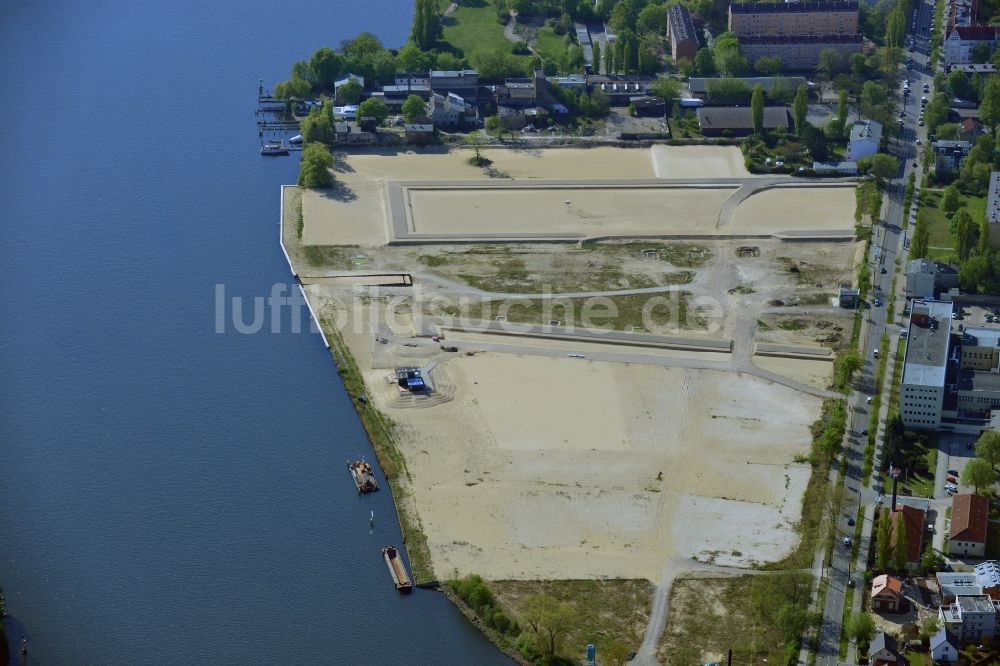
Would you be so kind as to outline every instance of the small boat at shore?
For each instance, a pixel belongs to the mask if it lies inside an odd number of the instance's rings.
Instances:
[[[270,140],[263,144],[260,151],[261,155],[277,156],[284,155],[289,155],[289,148],[283,141],[277,140]]]
[[[386,562],[395,586],[396,590],[402,593],[408,593],[412,592],[412,583],[401,558],[397,550],[394,546],[388,546],[382,549],[383,556]]]
[[[301,134],[299,134],[294,136],[289,139],[289,143],[295,145],[299,145],[303,143],[303,138]]]
[[[348,461],[348,468],[359,493],[367,494],[378,490],[378,486],[372,465],[363,460]]]

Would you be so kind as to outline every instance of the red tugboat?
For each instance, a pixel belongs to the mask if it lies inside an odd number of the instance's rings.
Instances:
[[[388,567],[394,583],[396,590],[402,593],[408,593],[412,592],[412,583],[409,577],[402,560],[397,550],[394,546],[388,546],[382,549],[383,555]]]
[[[378,485],[371,465],[362,459],[362,460],[348,462],[348,468],[355,483],[359,493],[366,494],[378,490]]]

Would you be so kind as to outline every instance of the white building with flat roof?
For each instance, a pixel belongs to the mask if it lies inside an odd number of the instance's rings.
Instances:
[[[903,372],[900,390],[900,415],[905,427],[913,429],[935,430],[940,428],[946,388],[945,383],[949,351],[949,340],[954,306],[949,302],[925,300],[912,302],[909,331],[906,341]]]

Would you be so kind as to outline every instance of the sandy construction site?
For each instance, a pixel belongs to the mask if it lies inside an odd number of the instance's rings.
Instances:
[[[558,341],[551,356],[480,352],[440,356],[434,347],[379,349],[380,365],[387,365],[384,353],[399,353],[397,363],[437,363],[429,376],[438,394],[448,397],[421,408],[386,380],[387,368],[369,368],[365,374],[377,406],[394,422],[410,474],[412,497],[425,529],[437,577],[476,573],[491,579],[642,578],[658,581],[668,563],[690,559],[741,566],[781,558],[795,546],[801,498],[811,469],[792,460],[809,452],[809,425],[819,417],[822,399],[753,377],[726,372],[568,358]],[[363,360],[377,346],[368,335],[347,332],[348,343]]]
[[[542,237],[570,240],[599,236],[713,236],[853,232],[853,219],[837,214],[853,204],[853,189],[849,184],[813,183],[797,179],[752,177],[744,168],[742,155],[737,147],[656,145],[650,148],[612,148],[524,150],[485,147],[481,154],[491,162],[486,169],[469,165],[470,150],[439,151],[371,152],[338,156],[335,166],[337,185],[333,190],[305,192],[302,200],[303,226],[302,242],[308,245],[380,245],[405,242],[454,242],[457,237],[485,240]],[[799,215],[801,202],[808,202],[809,215]]]

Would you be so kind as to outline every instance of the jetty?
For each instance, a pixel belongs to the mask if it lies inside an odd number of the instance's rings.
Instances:
[[[377,491],[378,486],[372,465],[363,460],[348,461],[348,468],[357,488],[358,492],[364,494]]]
[[[397,591],[404,593],[411,593],[413,586],[404,564],[397,550],[394,546],[388,546],[382,549],[382,552]]]

